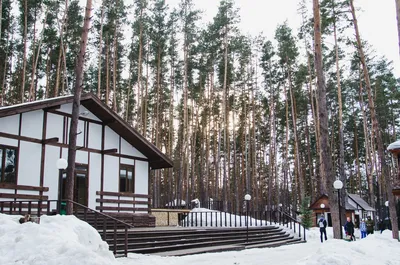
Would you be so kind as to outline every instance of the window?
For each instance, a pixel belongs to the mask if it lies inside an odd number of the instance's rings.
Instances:
[[[15,183],[16,183],[16,177],[17,157],[17,149],[13,147],[1,146],[0,147],[0,182]]]
[[[120,192],[134,192],[134,166],[128,165],[120,165],[120,177],[119,181],[120,181],[119,185],[120,189],[119,187]]]

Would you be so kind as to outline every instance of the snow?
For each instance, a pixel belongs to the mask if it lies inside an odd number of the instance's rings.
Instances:
[[[107,243],[103,242],[97,231],[88,224],[79,220],[73,216],[42,216],[39,224],[28,222],[20,225],[18,221],[21,216],[11,216],[0,214],[0,264],[4,265],[13,264],[18,265],[22,264],[37,265],[68,265],[114,265],[118,264],[113,255],[108,249]]]
[[[235,227],[246,226],[246,215],[241,216],[209,209],[205,208],[195,208],[191,210],[191,211],[184,220],[187,226],[204,227]],[[249,226],[254,226],[269,225],[269,222],[249,217]]]
[[[119,259],[120,265],[146,265],[150,264],[175,265],[222,265],[226,264],[247,265],[263,265],[267,264],[282,265],[365,265],[371,264],[378,265],[384,264],[389,265],[400,265],[400,253],[399,249],[400,245],[399,241],[391,239],[391,231],[386,231],[382,234],[369,235],[367,238],[353,242],[348,242],[344,240],[337,240],[332,237],[333,231],[331,227],[327,229],[328,239],[325,243],[320,243],[319,234],[319,228],[312,228],[308,233],[308,242],[303,244],[288,245],[276,248],[251,249],[240,251],[203,254],[179,257],[162,257],[149,255],[129,254],[127,258],[123,258]]]
[[[397,150],[395,149],[400,149],[400,140],[398,140],[390,144],[387,148],[387,150],[392,151]]]
[[[72,216],[42,216],[40,224],[32,223],[18,224],[19,217],[0,214],[0,265],[22,264],[39,265],[76,265],[146,265],[151,264],[158,265],[222,265],[226,264],[247,265],[263,265],[267,264],[282,265],[365,265],[373,264],[400,265],[400,242],[391,238],[391,231],[385,230],[382,235],[378,232],[363,239],[358,239],[354,242],[333,239],[333,228],[327,228],[328,240],[321,243],[319,236],[319,228],[311,228],[307,233],[308,243],[283,246],[276,248],[252,249],[240,251],[203,254],[179,257],[163,257],[152,255],[129,254],[127,258],[115,259],[105,243],[101,241],[99,234],[90,226]],[[360,236],[357,230],[356,236]]]

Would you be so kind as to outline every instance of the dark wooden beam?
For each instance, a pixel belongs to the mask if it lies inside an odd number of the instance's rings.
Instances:
[[[59,138],[57,137],[52,137],[54,138],[50,138],[42,140],[42,142],[43,144],[54,143],[59,141]]]
[[[101,153],[103,154],[107,154],[114,153],[118,152],[118,149],[116,148],[112,148],[114,149],[110,149],[102,150]]]
[[[116,119],[115,118],[111,118],[106,120],[105,121],[104,119],[103,124],[107,126],[108,125],[112,124],[116,122]]]
[[[49,112],[47,111],[52,111],[60,109],[60,106],[62,105],[54,105],[56,106],[52,106],[44,108],[43,110]]]

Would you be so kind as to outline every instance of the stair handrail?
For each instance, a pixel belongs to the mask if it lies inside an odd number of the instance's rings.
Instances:
[[[294,233],[296,234],[296,224],[298,224],[298,228],[299,238],[302,238],[301,233],[301,222],[291,216],[291,215],[280,209],[276,209],[279,213],[279,225],[285,226],[285,220],[286,222],[286,227],[289,227],[289,223],[290,225],[290,229],[292,229],[292,222],[294,223],[293,226]],[[305,242],[306,240],[306,229],[303,225],[303,238]]]
[[[98,211],[90,208],[86,206],[71,200],[61,200],[64,202],[71,203],[75,205],[84,209],[84,221],[88,220],[87,219],[86,214],[87,216],[87,211],[91,211],[91,212],[95,213],[95,223],[93,227],[97,230],[103,230],[101,231],[103,232],[99,234],[102,236],[103,241],[106,241],[107,231],[106,223],[105,220],[108,219],[113,221],[114,222],[113,233],[113,237],[112,246],[114,255],[118,254],[117,253],[117,225],[118,223],[123,225],[124,227],[124,253],[125,257],[127,257],[128,251],[128,229],[135,227],[132,225],[124,222],[118,219]],[[102,229],[99,228],[97,221],[97,217],[96,213],[97,214],[103,217],[103,225]]]
[[[75,205],[88,210],[95,213],[100,215],[108,219],[110,219],[126,226],[131,227],[129,228],[134,228],[134,226],[118,219],[111,216],[98,211],[90,208],[86,206],[71,200],[62,200],[62,202],[69,202]]]

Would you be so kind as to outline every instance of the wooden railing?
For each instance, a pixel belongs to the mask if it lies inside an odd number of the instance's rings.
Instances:
[[[41,194],[44,192],[50,191],[48,187],[33,186],[19,185],[8,183],[0,183],[0,189],[12,190],[20,192],[21,191],[33,191],[39,193],[37,194],[30,194],[16,193],[18,194],[12,193],[4,193],[0,192],[0,198],[13,199],[34,200],[48,200],[48,196],[45,196]]]
[[[98,210],[101,212],[133,212],[131,213],[142,212],[149,213],[150,209],[150,196],[148,195],[136,194],[124,192],[116,192],[98,191],[95,193],[101,197],[97,198],[95,202],[100,203],[100,206],[96,206],[96,210]]]

